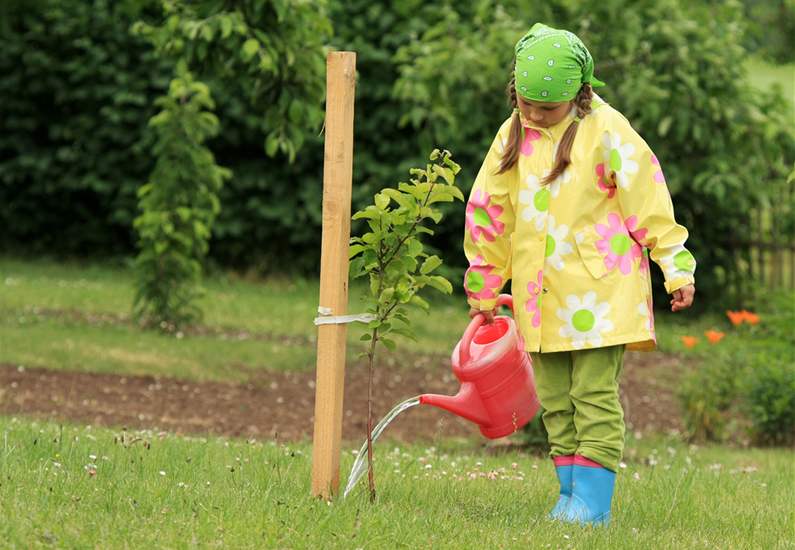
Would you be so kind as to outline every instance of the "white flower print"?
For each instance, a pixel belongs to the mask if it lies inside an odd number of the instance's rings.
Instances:
[[[574,250],[572,244],[564,240],[568,236],[569,230],[568,225],[557,225],[554,217],[550,215],[548,219],[548,227],[545,256],[547,265],[550,265],[558,271],[562,270],[565,265],[562,256],[569,254]]]
[[[571,339],[574,348],[579,349],[586,347],[599,347],[602,343],[602,334],[613,330],[614,326],[611,320],[607,318],[611,305],[607,302],[597,303],[597,294],[593,291],[589,291],[581,297],[574,294],[568,295],[566,299],[567,308],[558,308],[557,313],[558,318],[566,323],[559,330],[560,336]]]
[[[540,186],[540,179],[536,176],[531,174],[525,179],[527,186],[519,192],[518,199],[521,204],[525,205],[521,212],[522,219],[529,222],[534,222],[536,230],[542,230],[549,210],[549,201],[551,192],[548,186]]]
[[[617,133],[611,133],[606,131],[603,135],[603,155],[605,167],[609,168],[609,172],[615,172],[618,185],[623,189],[628,189],[630,185],[630,175],[638,172],[638,163],[631,158],[637,148],[631,143],[621,143],[621,136]]]

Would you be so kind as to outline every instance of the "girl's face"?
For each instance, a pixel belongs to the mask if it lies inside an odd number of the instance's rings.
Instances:
[[[556,102],[543,102],[524,99],[517,93],[517,105],[524,117],[529,121],[541,127],[546,128],[553,126],[565,118],[571,109],[572,101]]]

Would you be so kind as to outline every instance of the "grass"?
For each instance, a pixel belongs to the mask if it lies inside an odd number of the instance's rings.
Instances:
[[[609,529],[591,529],[549,522],[544,518],[556,495],[556,485],[549,460],[516,452],[493,455],[462,441],[436,442],[434,447],[376,445],[377,503],[369,504],[363,484],[347,499],[327,503],[310,498],[311,455],[309,445],[207,438],[188,438],[146,431],[133,433],[88,427],[62,426],[1,417],[0,496],[3,517],[0,534],[6,548],[52,547],[161,548],[214,547],[253,548],[390,548],[411,547],[462,548],[792,548],[791,523],[795,495],[791,490],[793,468],[789,451],[687,447],[674,440],[657,439],[632,441],[617,483],[613,522]],[[342,477],[345,481],[354,455],[346,449],[342,462]]]
[[[750,82],[752,86],[758,89],[767,91],[772,87],[776,85],[780,86],[782,91],[782,97],[789,102],[790,106],[795,108],[795,63],[785,64],[772,64],[756,57],[751,57],[744,63],[750,77]]]
[[[58,263],[44,260],[31,261],[0,257],[0,361],[68,370],[125,374],[153,374],[201,380],[244,380],[258,369],[309,370],[314,369],[316,328],[312,323],[319,293],[317,282],[306,279],[251,281],[228,276],[216,276],[206,283],[207,293],[201,305],[205,312],[204,325],[226,333],[188,334],[181,338],[139,330],[128,319],[133,296],[133,278],[127,269],[103,264]],[[404,352],[448,354],[462,334],[468,321],[464,299],[436,295],[429,315],[417,310],[412,313],[418,341],[401,340],[397,353],[380,352],[400,368]],[[702,333],[711,329],[731,331],[728,321],[722,314],[709,314],[696,317],[690,312],[657,316],[659,348],[668,352],[709,353]],[[357,324],[348,329],[348,355],[352,362],[363,348],[357,340],[363,329]],[[351,290],[349,312],[362,311],[362,289],[355,285]],[[680,340],[683,335],[701,335],[702,345],[695,350],[686,350]],[[118,316],[120,321],[101,317]],[[88,319],[91,315],[100,316],[97,320]]]
[[[206,284],[207,294],[200,304],[205,313],[203,324],[218,330],[227,330],[227,335],[211,334],[172,336],[138,330],[129,320],[134,281],[128,269],[100,264],[59,263],[43,260],[31,261],[0,257],[0,360],[23,365],[125,374],[158,374],[194,379],[243,379],[254,369],[308,370],[314,368],[316,328],[311,321],[316,315],[319,291],[317,282],[304,279],[286,280],[249,281],[227,276],[212,277]],[[413,312],[418,342],[402,341],[400,350],[419,353],[438,351],[446,354],[460,337],[468,321],[465,302],[440,297],[429,315],[419,311]],[[363,348],[358,341],[361,330],[357,324],[348,330],[348,351],[352,361]],[[352,287],[349,312],[362,311],[360,287]],[[89,320],[93,316],[117,316],[116,320]],[[401,366],[400,356],[395,354],[395,365]]]

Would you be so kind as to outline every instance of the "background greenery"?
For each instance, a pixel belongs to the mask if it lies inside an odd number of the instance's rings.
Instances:
[[[488,144],[508,110],[504,96],[514,40],[536,19],[580,33],[595,55],[599,77],[609,83],[602,95],[628,117],[662,159],[680,221],[691,230],[691,246],[699,261],[701,304],[733,288],[741,297],[748,286],[736,268],[735,248],[751,237],[748,211],[782,197],[795,152],[787,99],[781,89],[758,90],[746,70],[753,53],[781,62],[791,61],[790,36],[792,1],[758,12],[739,2],[641,0],[628,7],[620,0],[467,2],[403,0],[383,5],[363,0],[316,2],[289,0],[194,3],[190,13],[171,1],[38,0],[30,4],[8,3],[0,25],[0,106],[5,129],[0,138],[0,250],[98,256],[129,256],[134,247],[135,194],[153,168],[153,137],[145,123],[154,113],[154,99],[165,92],[176,58],[187,59],[193,71],[211,86],[221,131],[209,144],[219,163],[234,174],[221,193],[221,206],[209,252],[216,264],[264,273],[289,270],[311,275],[317,271],[322,175],[323,48],[355,49],[358,55],[354,183],[354,210],[370,202],[373,192],[402,178],[438,144],[451,150],[462,167],[460,180],[466,192]],[[462,208],[451,206],[433,242],[460,290]],[[794,223],[782,223],[781,243],[791,239]],[[260,41],[255,52],[248,40]]]

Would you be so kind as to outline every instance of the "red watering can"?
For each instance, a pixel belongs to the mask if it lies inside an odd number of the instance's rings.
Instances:
[[[506,316],[496,316],[493,323],[486,325],[484,315],[478,315],[473,318],[451,356],[453,372],[461,383],[460,391],[454,396],[424,394],[420,396],[420,403],[439,407],[478,424],[483,435],[492,439],[507,436],[521,428],[534,417],[539,408],[531,362],[528,355],[524,350],[524,345],[513,318]],[[513,301],[511,295],[503,294],[497,299],[497,306],[505,305],[513,309]]]

